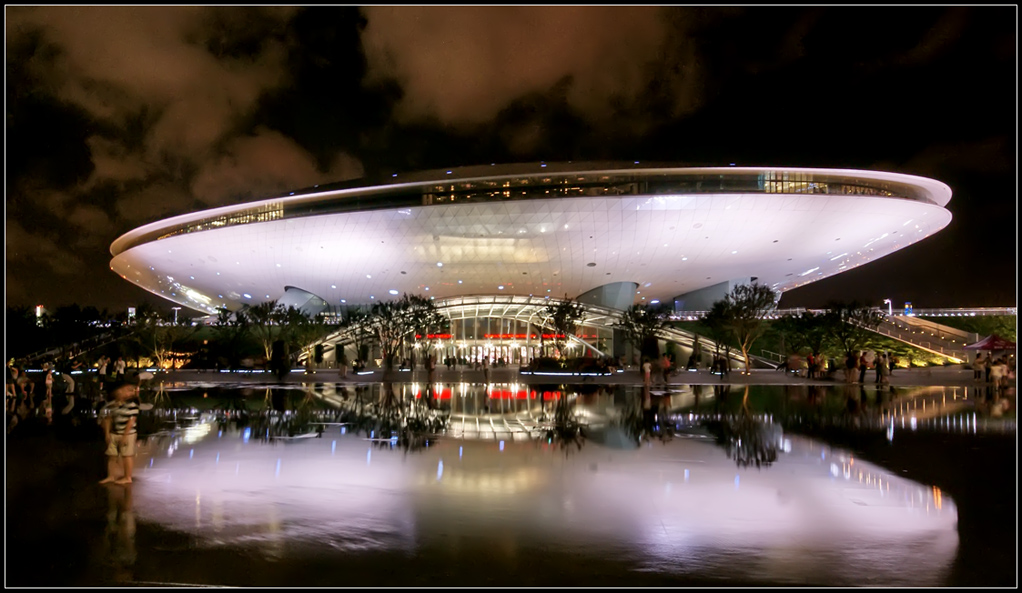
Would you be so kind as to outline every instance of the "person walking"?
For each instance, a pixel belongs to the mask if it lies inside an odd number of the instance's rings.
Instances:
[[[132,483],[132,477],[137,433],[136,426],[139,407],[136,399],[138,391],[135,385],[123,381],[112,384],[110,392],[114,400],[104,408],[103,427],[107,444],[108,476],[99,482],[100,484],[113,483],[121,485]],[[114,476],[119,464],[123,470],[123,476],[119,479]]]
[[[869,362],[866,356],[866,352],[864,350],[860,356],[858,360],[858,366],[859,370],[858,383],[863,384],[865,380],[865,376],[869,365]]]
[[[642,366],[644,380],[643,384],[648,387],[651,383],[651,374],[652,366],[648,358],[644,358]]]
[[[662,358],[661,364],[662,376],[664,385],[669,385],[669,377],[671,365],[670,357],[665,353]]]
[[[875,380],[875,384],[880,384],[882,376],[881,368],[883,365],[883,359],[881,354],[879,351],[875,351],[874,356]]]

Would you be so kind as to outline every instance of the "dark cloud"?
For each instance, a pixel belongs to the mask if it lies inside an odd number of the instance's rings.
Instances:
[[[614,102],[632,103],[646,86],[657,60],[664,54],[669,33],[676,33],[663,9],[652,7],[372,7],[364,9],[368,22],[363,39],[372,77],[398,79],[404,92],[395,115],[405,121],[433,117],[450,125],[476,125],[489,121],[515,100],[531,93],[544,93],[568,79],[565,92],[568,103],[581,113],[602,120],[612,115]],[[679,110],[690,110],[697,99],[696,92],[680,95]],[[679,74],[695,67],[695,63],[677,64]]]
[[[1017,74],[1016,7],[383,7],[36,7],[7,8],[7,302],[34,306],[37,300],[120,306],[145,294],[109,273],[109,245],[118,234],[159,218],[326,182],[412,170],[508,161],[633,160],[696,164],[792,165],[881,169],[935,177],[953,188],[952,225],[934,237],[875,263],[784,295],[789,301],[818,306],[826,296],[913,295],[919,301],[938,302],[941,276],[954,283],[949,299],[995,300],[1014,295],[1017,244],[1015,222]],[[1005,237],[985,255],[992,268],[1012,273],[990,274],[956,263],[975,236]]]
[[[362,167],[356,158],[336,151],[322,167],[296,142],[270,130],[250,128],[263,96],[288,83],[286,28],[295,8],[244,9],[181,7],[16,7],[8,9],[9,66],[14,65],[14,84],[8,84],[10,135],[22,141],[8,180],[8,281],[8,297],[19,299],[47,289],[44,277],[72,275],[86,267],[105,274],[109,244],[119,233],[156,218],[244,198],[263,197],[285,188],[360,176]]]

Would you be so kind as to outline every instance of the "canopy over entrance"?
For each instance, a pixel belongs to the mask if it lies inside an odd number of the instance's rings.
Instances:
[[[969,350],[986,350],[991,351],[1012,350],[1016,350],[1016,344],[999,336],[993,334],[977,342],[965,346],[964,349]]]

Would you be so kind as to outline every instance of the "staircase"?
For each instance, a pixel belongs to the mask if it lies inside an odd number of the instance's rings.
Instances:
[[[876,332],[893,339],[906,343],[923,350],[946,357],[956,364],[969,361],[968,351],[964,350],[964,346],[979,340],[980,336],[975,333],[968,332],[912,316],[890,316],[877,328]]]

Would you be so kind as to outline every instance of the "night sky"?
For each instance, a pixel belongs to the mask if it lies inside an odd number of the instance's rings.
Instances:
[[[501,162],[638,160],[683,165],[799,166],[875,169],[933,177],[952,187],[952,223],[934,236],[873,263],[784,294],[781,307],[822,306],[830,300],[913,303],[915,307],[1014,306],[1017,301],[1017,7],[670,8],[650,7],[400,7],[340,8],[70,7],[6,7],[6,297],[8,306],[81,304],[119,310],[146,300],[168,310],[171,304],[129,284],[109,270],[109,245],[117,236],[142,224],[173,215],[266,197],[315,184],[419,170]]]

